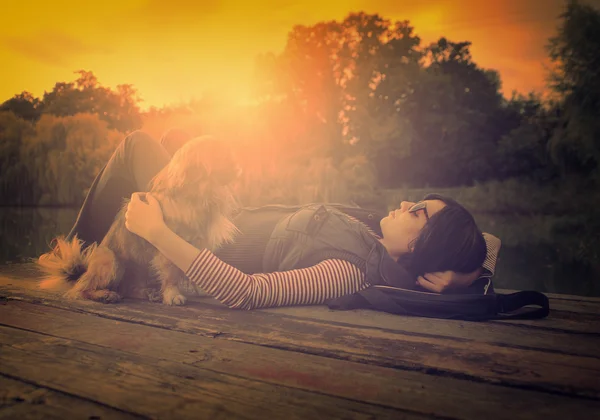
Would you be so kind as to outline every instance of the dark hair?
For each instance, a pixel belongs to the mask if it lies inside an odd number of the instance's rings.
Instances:
[[[427,194],[423,200],[440,200],[447,204],[444,208],[431,216],[415,240],[410,244],[411,252],[400,257],[398,263],[404,266],[415,277],[428,272],[451,271],[463,273],[469,273],[474,271],[482,265],[485,259],[487,250],[485,239],[477,226],[473,217],[465,208],[453,199],[437,194]]]

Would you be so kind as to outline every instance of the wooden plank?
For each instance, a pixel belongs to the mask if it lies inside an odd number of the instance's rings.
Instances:
[[[421,414],[309,392],[292,388],[272,385],[263,382],[215,372],[190,365],[87,344],[80,341],[59,338],[14,328],[0,327],[0,365],[1,373],[94,401],[99,401],[110,407],[154,418],[183,418],[231,419],[271,418],[282,419],[337,418],[370,419],[374,418],[397,419],[419,419],[428,417]]]
[[[314,320],[298,319],[261,311],[237,311],[210,306],[167,307],[140,302],[109,306],[90,302],[63,302],[37,298],[29,300],[75,310],[80,310],[110,318],[236,341],[280,348],[312,354],[408,370],[412,370],[459,378],[470,378],[474,380],[595,399],[600,398],[600,360],[596,357],[571,355],[512,346],[508,343],[502,345],[426,334],[408,333],[352,325],[336,324]],[[596,337],[591,337],[590,346],[597,346]],[[20,299],[31,299],[23,295]]]
[[[522,338],[532,338],[539,343],[556,342],[564,341],[537,339],[538,331],[543,337],[545,332],[563,334],[568,333],[590,335],[600,337],[600,314],[596,314],[592,311],[573,312],[574,307],[570,307],[568,312],[552,308],[549,318],[533,320],[493,320],[485,322],[472,322],[414,317],[400,317],[377,311],[365,310],[337,311],[329,310],[326,306],[268,308],[259,310],[263,312],[267,312],[309,319],[330,320],[349,324],[377,326],[400,331],[428,333],[455,337],[462,336],[497,342],[505,339],[500,337],[494,338],[488,332],[502,330],[502,325],[507,326],[510,331],[509,335],[516,335]],[[197,303],[225,308],[223,304],[209,297],[192,297],[188,299],[190,304]],[[491,326],[498,326],[497,330]]]
[[[559,300],[581,302],[585,302],[596,303],[600,304],[600,297],[595,296],[591,296],[573,295],[565,294],[551,293],[543,292],[549,299],[554,300]],[[513,289],[496,289],[498,293],[514,293],[520,291]]]
[[[600,316],[588,313],[579,313],[568,311],[551,310],[549,318],[539,320],[513,320],[489,321],[495,324],[504,324],[519,328],[523,328],[530,333],[534,333],[539,330],[562,332],[568,334],[583,334],[587,335],[600,336]]]
[[[499,325],[503,324],[515,326],[523,325],[529,330],[533,327],[537,327],[543,330],[557,330],[591,332],[600,334],[600,304],[578,303],[564,303],[565,301],[551,302],[550,316],[544,319],[530,320],[509,320],[487,321]],[[359,311],[332,311],[323,305],[313,307],[319,314],[328,312],[340,314],[352,323],[355,318],[359,323],[365,313],[380,313],[379,322],[388,319],[387,324],[396,324],[399,317],[376,311],[365,310]],[[305,307],[283,307],[279,308],[269,308],[260,310],[285,314],[292,313],[296,316],[305,316],[313,318],[315,311],[308,312]],[[208,305],[223,306],[220,302],[207,296],[201,297],[190,297],[190,302],[201,302]],[[455,320],[436,320],[436,323],[457,324]],[[431,319],[412,317],[402,317],[406,319],[419,319],[426,320],[431,325]],[[482,324],[470,322],[465,324],[478,325]],[[347,315],[358,312],[358,316]]]
[[[565,319],[573,321],[580,320],[586,323],[595,322],[600,333],[600,302],[575,301],[573,300],[552,298],[550,302],[551,311],[550,316],[544,319],[524,321],[528,326],[529,324],[539,326],[542,328],[557,328],[556,321]],[[521,324],[523,320],[504,320],[500,321],[490,321],[498,323],[509,323],[512,325],[517,325]],[[206,299],[209,295],[202,295],[205,304],[222,305],[214,299]],[[293,308],[277,308],[263,309],[270,311],[286,311]],[[326,308],[322,305],[316,307]],[[190,297],[193,301],[196,298]],[[370,312],[377,312],[375,311],[367,311]]]
[[[582,334],[592,334],[600,336],[600,316],[599,312],[600,305],[593,302],[580,304],[567,299],[550,300],[551,312],[549,318],[538,320],[515,320],[489,321],[484,325],[501,324],[522,328],[521,336],[526,337],[532,334],[536,330],[562,333],[567,332]],[[261,311],[276,311],[276,313],[293,313],[293,316],[311,318],[320,317],[324,313],[333,312],[339,314],[338,318],[343,317],[348,324],[356,321],[360,325],[365,315],[368,319],[370,314],[378,314],[377,323],[387,319],[387,329],[391,325],[403,325],[403,329],[413,327],[422,332],[439,333],[428,330],[432,328],[438,330],[447,330],[450,334],[461,333],[456,327],[458,321],[437,320],[433,323],[429,319],[401,317],[404,321],[399,324],[397,316],[374,311],[331,311],[324,306],[311,306],[310,308],[300,307],[261,309]],[[36,278],[40,275],[33,264],[18,264],[16,265],[0,267],[0,289],[11,290],[17,289],[28,290],[38,290]],[[482,336],[481,323],[464,323],[459,327],[466,332],[473,332],[472,336]],[[204,297],[199,300],[204,304],[219,306],[224,306],[212,298]],[[198,297],[191,297],[190,302],[199,301]],[[422,321],[412,321],[418,319]]]
[[[60,420],[76,418],[87,419],[102,419],[121,420],[142,419],[146,417],[120,411],[43,387],[39,387],[34,385],[0,375],[0,419],[36,420],[40,419],[51,420]]]
[[[597,349],[600,344],[600,319],[593,318],[588,325],[590,329],[597,329],[598,333],[588,331],[582,334],[569,334],[573,332],[555,328],[553,319],[510,322],[503,321],[493,322],[472,322],[414,317],[400,317],[376,311],[364,310],[340,311],[334,311],[322,306],[310,307],[297,307],[262,309],[261,311],[299,319],[325,321],[334,324],[352,325],[390,330],[402,333],[428,334],[436,336],[485,342],[505,346],[516,346],[575,355],[583,355],[593,357],[600,357]],[[215,305],[213,299],[206,299],[190,298],[190,304],[212,305],[222,307],[222,305]],[[569,335],[569,339],[565,341],[565,334]]]
[[[570,312],[580,314],[586,314],[595,315],[600,318],[600,303],[596,302],[578,301],[562,299],[551,299],[550,302],[551,311],[556,312]]]
[[[235,342],[218,340],[131,323],[110,320],[94,316],[20,302],[9,302],[0,308],[0,318],[5,325],[43,332],[50,335],[166,360],[171,360],[215,371],[257,379],[267,382],[361,401],[440,416],[467,419],[479,419],[483,417],[498,419],[566,418],[576,409],[600,413],[600,402],[566,397],[487,384],[378,367]],[[434,403],[424,395],[436,395]],[[491,418],[489,413],[497,413]]]

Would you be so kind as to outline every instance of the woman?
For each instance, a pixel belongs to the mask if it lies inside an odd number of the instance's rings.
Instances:
[[[169,160],[170,156],[165,147],[140,131],[128,136],[120,145],[94,182],[69,238],[76,235],[87,243],[100,241],[108,229],[124,198],[132,196],[127,211],[127,228],[152,244],[204,291],[232,308],[247,309],[277,306],[320,304],[361,291],[375,284],[388,284],[442,293],[453,290],[486,293],[493,272],[500,241],[490,235],[483,236],[469,213],[455,201],[434,194],[419,203],[403,202],[400,207],[381,220],[381,235],[377,234],[339,208],[323,205],[310,205],[291,210],[287,207],[275,206],[242,210],[234,221],[243,233],[233,243],[216,253],[195,248],[171,231],[164,223],[160,206],[151,195],[146,195],[148,202],[141,201],[138,191],[145,191],[149,181]],[[162,144],[169,144],[174,133],[181,139],[181,132],[171,132],[163,137]],[[478,287],[472,287],[479,278]]]

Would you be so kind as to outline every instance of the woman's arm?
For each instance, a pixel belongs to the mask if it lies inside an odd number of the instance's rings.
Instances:
[[[487,251],[485,260],[482,267],[483,269],[482,273],[480,277],[492,277],[495,271],[498,255],[501,248],[501,240],[493,235],[487,233],[483,233],[484,238],[486,242]]]
[[[314,266],[306,268],[279,272],[248,275],[225,263],[208,250],[202,250],[186,273],[187,277],[206,292],[231,308],[246,309],[299,305],[311,305],[324,304],[327,300],[354,293],[369,287],[364,278],[362,271],[352,264],[343,260],[326,260]]]
[[[128,230],[147,240],[178,267],[185,272],[200,252],[197,248],[187,242],[173,232],[164,222],[162,211],[157,200],[149,194],[139,193],[134,193],[128,205],[125,217],[126,221],[125,225]],[[141,201],[143,194],[148,202]]]
[[[186,241],[175,233],[165,225],[164,228],[158,230],[149,238],[149,242],[153,245],[166,257],[174,264],[184,272],[186,272],[194,261],[197,258],[201,251],[197,248]]]
[[[231,308],[242,309],[250,309],[279,306],[323,304],[327,300],[356,292],[369,287],[361,270],[345,260],[327,260],[308,268],[282,272],[248,275],[225,263],[207,249],[200,250],[188,243],[168,228],[164,223],[160,206],[153,197],[147,194],[148,203],[143,202],[138,194],[134,194],[128,206],[126,217],[126,227],[151,243],[185,273],[187,277],[206,292]]]
[[[189,279],[210,295],[231,308],[240,309],[251,309],[282,306],[323,304],[326,300],[353,293],[368,287],[364,280],[363,274],[357,267],[346,261],[340,260],[327,260],[308,268],[282,272],[248,275],[225,263],[207,249],[199,250],[187,242],[165,226],[165,228],[156,231],[149,240],[158,250],[182,270]]]
[[[487,248],[486,257],[481,267],[471,273],[459,273],[450,271],[431,273],[427,273],[417,279],[416,284],[430,291],[438,293],[442,293],[448,290],[471,286],[477,280],[482,277],[491,278],[495,272],[495,268],[499,251],[501,247],[501,242],[499,238],[487,233],[483,233]]]

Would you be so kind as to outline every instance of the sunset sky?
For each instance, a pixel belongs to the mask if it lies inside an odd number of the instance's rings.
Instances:
[[[143,107],[156,106],[199,98],[206,89],[219,89],[234,98],[246,99],[255,56],[262,52],[280,52],[285,45],[287,33],[295,23],[309,25],[324,20],[341,20],[351,11],[377,13],[389,19],[410,20],[416,32],[427,44],[443,35],[454,41],[471,40],[474,59],[482,67],[499,69],[506,94],[514,89],[524,92],[543,89],[546,53],[544,49],[548,37],[554,33],[563,0],[369,0],[322,1],[262,0],[249,1],[185,0],[110,0],[83,2],[79,0],[31,1],[23,0],[4,5],[0,21],[0,59],[3,67],[0,82],[0,103],[25,89],[40,97],[58,81],[73,81],[75,69],[93,70],[102,84],[113,87],[122,83],[133,83],[144,100]]]

